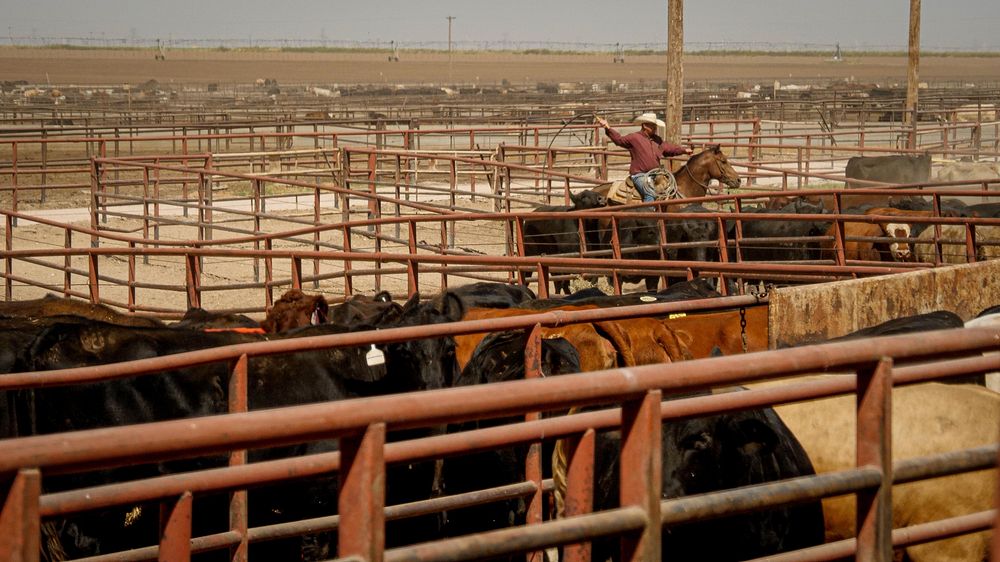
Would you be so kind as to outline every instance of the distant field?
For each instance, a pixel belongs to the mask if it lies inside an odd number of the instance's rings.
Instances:
[[[390,64],[385,53],[188,50],[167,51],[167,61],[155,61],[151,50],[91,50],[0,47],[0,76],[4,80],[26,80],[33,83],[72,84],[105,84],[140,83],[149,80],[194,84],[251,82],[258,78],[274,78],[283,83],[341,84],[362,83],[446,84],[450,82],[496,84],[506,80],[514,84],[534,84],[540,82],[640,82],[659,82],[665,78],[665,55],[626,56],[626,64],[613,64],[611,54],[562,54],[456,53],[450,65],[445,53],[400,53],[402,61]],[[821,56],[795,55],[690,55],[685,58],[684,73],[686,82],[710,81],[761,82],[830,81],[852,79],[863,82],[904,83],[906,75],[906,57],[886,55],[852,56],[837,64]],[[1000,81],[1000,56],[925,56],[921,58],[920,80],[934,83],[951,82]]]

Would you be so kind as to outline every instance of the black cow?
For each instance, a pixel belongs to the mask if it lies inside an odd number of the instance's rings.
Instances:
[[[1000,313],[1000,305],[994,305],[984,309],[977,314],[975,318],[980,318],[988,315]]]
[[[384,364],[369,365],[365,357],[370,347],[332,349],[250,359],[248,371],[249,406],[252,410],[450,386],[454,377],[454,343],[449,337],[385,345]],[[151,375],[84,385],[19,391],[16,434],[22,436],[226,413],[229,365],[212,364]],[[124,328],[97,322],[51,325],[36,338],[18,369],[24,372],[120,362],[225,345],[258,341],[264,337],[226,332],[206,333],[173,328],[157,329]],[[289,483],[260,492],[251,491],[251,526],[331,514],[336,508],[336,481],[332,478]],[[108,510],[73,519],[66,532],[91,541],[66,540],[63,547],[86,543],[104,553],[156,542],[156,506],[147,506],[126,530],[123,523],[128,508]],[[412,326],[459,320],[464,310],[458,298],[444,298],[433,304],[420,304],[416,296],[403,306],[398,320],[379,326],[310,326],[290,332],[283,337],[305,337],[389,327]],[[59,490],[225,464],[220,456],[46,479],[47,490]],[[328,549],[309,541],[292,540],[263,543],[253,551],[264,559],[325,559]],[[418,472],[394,465],[389,472],[389,502],[411,488],[430,491],[432,471]],[[195,519],[196,535],[217,532],[225,521],[223,501],[214,497],[198,498],[198,512],[214,514]],[[252,462],[332,450],[332,442],[251,451]],[[72,556],[95,554],[95,550],[70,552]],[[415,483],[411,478],[427,478]]]
[[[579,234],[578,220],[568,219],[537,219],[525,220],[523,228],[524,244],[524,255],[531,256],[579,253],[581,240]],[[568,212],[600,208],[606,206],[606,199],[596,192],[588,190],[577,194],[571,194],[572,206],[544,206],[536,208],[534,212]],[[597,244],[597,220],[584,220],[585,240],[588,246]],[[559,280],[554,283],[556,294],[563,292],[569,295],[569,281]],[[527,278],[532,275],[528,271]]]
[[[660,252],[656,248],[629,252],[629,248],[660,246],[660,227],[658,221],[645,219],[634,219],[626,218],[618,221],[618,236],[623,258],[630,259],[661,260]],[[669,213],[666,218],[666,243],[685,243],[718,242],[718,226],[716,220],[684,219],[669,218]],[[695,245],[669,248],[666,252],[665,259],[687,261],[719,261],[718,244],[714,246],[706,245]],[[652,275],[626,275],[621,278],[626,282],[633,283],[644,281],[648,291],[656,291],[660,276]],[[692,213],[711,212],[700,204],[693,204],[678,209],[677,212]],[[602,230],[602,248],[611,248],[610,229]]]
[[[632,293],[620,295],[607,295],[596,288],[590,288],[574,293],[568,297],[560,298],[541,299],[523,304],[521,307],[541,310],[570,305],[580,306],[589,305],[595,305],[601,308],[670,302],[686,300],[721,297],[720,293],[712,289],[708,280],[701,278],[672,284],[668,288],[655,293],[649,292]]]
[[[179,321],[168,326],[172,328],[195,330],[211,330],[244,329],[251,330],[260,329],[260,323],[242,314],[209,312],[201,308],[190,308]]]
[[[802,447],[772,409],[764,409],[665,422],[662,426],[662,498],[669,499],[814,474],[812,464]],[[824,540],[824,523],[821,503],[814,502],[664,528],[662,539],[662,560],[698,561],[703,560],[721,561],[750,559],[821,544]],[[594,510],[612,509],[619,506],[619,476],[620,432],[614,431],[598,433],[595,453]],[[593,543],[593,560],[619,559],[618,541],[598,540]]]
[[[395,321],[402,314],[402,306],[392,300],[391,294],[386,291],[382,291],[371,297],[364,295],[353,295],[342,303],[330,307],[327,322],[333,324],[341,326],[351,326],[359,324],[372,324],[376,325]]]
[[[695,278],[694,280],[673,283],[667,288],[659,291],[655,294],[659,299],[663,299],[669,302],[678,301],[721,297],[722,295],[712,287],[712,283],[708,279],[702,278]]]
[[[1000,203],[981,203],[968,206],[968,216],[971,216],[983,218],[1000,218]]]
[[[445,459],[443,469],[445,491],[450,495],[525,481],[526,446],[517,446]],[[464,386],[524,379],[524,353],[527,335],[524,331],[511,331],[489,335],[479,344],[455,385]],[[449,511],[444,529],[444,535],[454,536],[523,524],[525,520],[526,508],[523,500],[511,500]],[[579,357],[575,348],[563,338],[541,340],[541,369],[548,376],[580,372]],[[488,420],[452,425],[448,432],[464,431],[517,421],[509,418],[504,420]],[[549,461],[553,444],[547,441],[543,448],[542,460],[543,470],[551,470]]]
[[[931,158],[929,152],[919,156],[896,155],[869,157],[858,156],[850,158],[845,169],[845,175],[848,179],[901,184],[920,183],[927,182],[930,176]],[[848,187],[874,187],[863,183],[847,181]]]
[[[531,290],[524,286],[497,282],[477,282],[471,284],[450,288],[448,292],[458,297],[466,308],[495,308],[502,309],[514,307],[519,307],[525,303],[535,300],[536,296]]]
[[[740,245],[743,261],[779,262],[786,261],[803,261],[820,259],[819,242],[755,242],[755,238],[821,237],[830,227],[830,221],[811,220],[807,221],[789,220],[785,221],[763,220],[745,220],[742,224],[742,238]],[[822,214],[826,211],[822,205],[813,205],[803,199],[799,198],[776,210],[760,209],[754,212],[761,214]]]
[[[943,310],[927,313],[897,318],[841,336],[834,338],[828,341],[836,341],[862,339],[873,337],[904,334],[928,331],[963,327],[964,323],[958,315],[952,312]]]

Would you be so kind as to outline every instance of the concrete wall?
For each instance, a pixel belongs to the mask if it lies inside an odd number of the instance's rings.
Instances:
[[[816,341],[839,336],[895,318],[941,310],[949,310],[968,320],[987,307],[1000,304],[1000,259],[984,262],[921,270],[907,273],[799,287],[783,288],[771,291],[769,302],[769,346],[774,349],[779,343],[796,344]]]

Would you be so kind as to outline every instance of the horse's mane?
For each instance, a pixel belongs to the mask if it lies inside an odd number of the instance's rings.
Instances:
[[[696,162],[707,154],[715,152],[712,148],[706,148],[691,155],[685,163],[683,167]]]

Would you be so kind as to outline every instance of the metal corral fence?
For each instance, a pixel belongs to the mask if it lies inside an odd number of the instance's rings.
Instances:
[[[620,536],[625,560],[660,560],[661,528],[706,517],[746,512],[844,494],[857,494],[858,537],[781,556],[782,560],[831,560],[855,554],[859,560],[889,560],[892,548],[998,527],[996,509],[907,528],[892,529],[891,484],[996,467],[999,447],[994,445],[894,463],[889,430],[893,386],[1000,370],[1000,356],[980,354],[998,348],[1000,329],[965,329],[837,343],[729,357],[601,371],[584,375],[540,378],[540,327],[573,322],[655,315],[713,305],[707,300],[572,312],[550,312],[521,317],[393,329],[223,347],[109,366],[6,375],[0,379],[0,390],[148,375],[165,369],[223,361],[231,362],[230,414],[206,418],[21,438],[5,442],[0,473],[14,474],[0,518],[0,553],[5,559],[38,560],[42,519],[145,501],[163,501],[163,531],[159,547],[103,556],[99,560],[187,560],[192,552],[232,547],[235,560],[245,560],[249,542],[337,529],[339,556],[365,560],[470,560],[565,546],[567,560],[589,560],[588,540]],[[659,474],[661,421],[765,406],[845,393],[857,395],[857,465],[854,469],[663,501]],[[397,341],[534,326],[524,361],[528,380],[513,382],[246,412],[247,358],[263,354]],[[398,506],[384,506],[386,466],[517,444],[532,444],[525,481],[489,491]],[[384,521],[489,501],[522,497],[529,506],[528,525],[384,551]],[[341,474],[338,515],[248,530],[245,490],[251,486],[333,473]],[[43,476],[214,454],[229,453],[229,467],[47,494],[41,493]],[[550,484],[541,479],[540,441],[571,437],[576,443],[568,471],[569,518],[543,522],[542,497]],[[620,508],[591,513],[595,431],[618,430],[622,433]],[[228,532],[191,538],[192,497],[213,492],[234,492]],[[387,444],[388,430],[435,427],[445,423],[522,414],[526,421],[493,428]],[[339,452],[246,465],[245,449],[337,438]],[[838,377],[747,391],[660,402],[672,394],[816,372],[843,373]],[[538,413],[577,406],[617,403],[621,408],[540,420]],[[748,304],[745,296],[715,300],[716,305]]]
[[[100,135],[78,137],[52,135],[0,138],[0,198],[7,208],[17,211],[22,200],[44,205],[49,191],[74,192],[89,187],[90,158],[142,157],[187,162],[211,153],[215,169],[282,177],[341,181],[343,153],[340,148],[363,147],[409,151],[415,155],[442,156],[464,155],[481,159],[509,158],[520,153],[521,163],[534,166],[559,167],[560,160],[579,163],[588,148],[597,168],[590,171],[608,173],[607,158],[612,160],[615,174],[624,173],[627,163],[621,150],[606,151],[607,141],[596,126],[570,122],[562,126],[549,124],[501,127],[347,129],[336,127],[320,130],[318,125],[281,125],[242,126],[194,134],[184,127],[143,132],[138,129],[116,129]],[[733,157],[749,163],[791,165],[837,169],[847,157],[861,153],[900,152],[914,138],[913,150],[929,150],[948,158],[996,159],[1000,143],[1000,122],[924,124],[915,129],[894,126],[849,128],[828,131],[807,123],[771,122],[755,119],[687,122],[683,141],[697,145],[721,142]],[[448,173],[435,168],[408,171],[416,177]]]
[[[976,228],[1000,226],[1000,219],[940,217],[942,197],[961,196],[985,200],[997,182],[981,181],[978,190],[956,181],[958,189],[912,186],[889,189],[809,190],[811,196],[830,199],[833,211],[844,208],[842,197],[931,195],[936,217],[908,217],[907,222],[936,226],[933,239],[906,238],[908,244],[934,244],[933,258],[928,264],[847,261],[843,243],[901,241],[878,237],[847,237],[845,223],[893,222],[895,217],[824,214],[764,214],[743,212],[747,202],[764,201],[790,191],[742,192],[657,204],[659,213],[635,205],[578,213],[526,213],[539,200],[563,200],[574,189],[600,182],[590,177],[562,172],[551,165],[534,166],[497,160],[359,148],[342,150],[344,185],[220,171],[213,166],[214,155],[188,155],[171,164],[169,159],[93,159],[90,198],[89,228],[5,211],[5,296],[13,299],[15,283],[105,302],[135,311],[176,313],[201,304],[203,293],[264,288],[261,307],[248,307],[244,311],[259,311],[271,307],[274,287],[319,287],[323,281],[339,280],[334,292],[348,296],[355,293],[356,277],[367,277],[364,287],[403,293],[437,291],[462,280],[526,281],[537,272],[540,294],[548,294],[547,283],[554,275],[608,275],[618,292],[625,274],[691,278],[699,275],[720,276],[724,292],[729,278],[789,282],[813,282],[860,275],[877,275],[950,262],[982,259],[982,248],[996,246],[998,241],[976,237]],[[830,256],[810,262],[765,264],[743,261],[743,228],[751,221],[824,221],[838,227],[821,236],[753,238],[752,243],[771,245],[832,243]],[[525,220],[569,218],[586,231],[585,221],[603,221],[611,235],[606,249],[594,250],[581,235],[579,252],[528,257],[524,229]],[[618,237],[618,223],[623,220],[648,220],[658,231],[658,244],[623,248]],[[667,238],[667,225],[674,221],[710,221],[717,225],[718,239],[687,242]],[[170,309],[143,308],[136,296],[137,289],[173,291],[187,300]],[[60,232],[53,247],[28,249],[38,236],[18,237],[17,218]],[[210,283],[212,264],[240,259],[248,273],[228,282]],[[719,262],[696,262],[667,259],[670,251],[703,247],[719,252]],[[416,170],[434,165],[446,161],[445,181],[416,183]],[[227,182],[244,182],[250,187],[245,194],[218,199],[213,186]],[[159,270],[152,281],[136,267],[157,259],[174,272]],[[941,239],[940,225],[962,225],[965,233],[963,240]],[[597,168],[607,167],[608,152],[579,150],[570,153],[598,159]],[[676,208],[692,202],[710,205],[713,211],[697,213]],[[420,284],[418,273],[440,275],[437,285]],[[635,253],[655,251],[660,260],[638,261]],[[166,195],[164,184],[192,186]],[[798,173],[781,169],[784,187]],[[311,275],[303,270],[302,260],[313,262]],[[37,281],[59,275],[62,284]],[[15,272],[15,262],[28,268],[26,273]],[[476,174],[482,177],[483,190],[477,190]],[[185,228],[167,236],[168,228]],[[183,273],[183,280],[164,282]]]
[[[212,133],[215,126],[227,127],[250,124],[323,122],[368,128],[379,122],[399,124],[406,122],[445,127],[465,126],[474,124],[523,125],[545,122],[554,123],[600,108],[602,114],[633,116],[663,104],[663,89],[632,92],[607,85],[598,93],[591,85],[573,84],[562,93],[508,87],[504,94],[495,88],[466,88],[455,97],[438,88],[363,86],[335,89],[301,85],[285,88],[281,96],[268,96],[268,88],[234,86],[227,91],[211,92],[204,87],[149,84],[136,88],[23,86],[0,104],[0,126],[9,134],[77,133],[88,137],[104,128],[188,126],[191,133]],[[834,89],[811,85],[806,89],[773,85],[742,90],[729,84],[685,91],[684,119],[688,121],[731,119],[813,122],[829,129],[889,122],[902,123],[905,116],[905,89],[848,84]],[[961,93],[952,88],[922,89],[916,121],[949,122],[967,121],[986,122],[995,120],[995,105],[1000,99],[996,89],[962,85]]]

